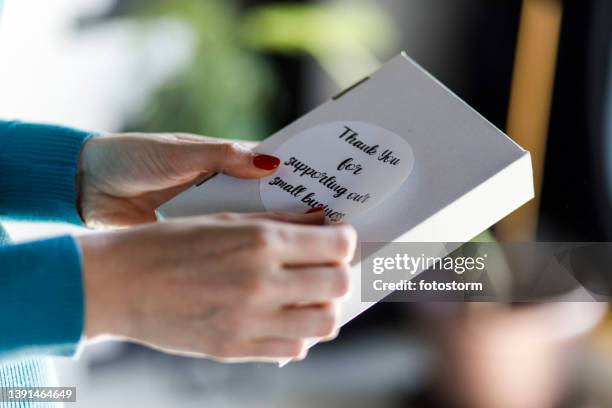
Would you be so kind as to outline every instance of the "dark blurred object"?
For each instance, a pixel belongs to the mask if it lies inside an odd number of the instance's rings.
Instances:
[[[457,92],[473,107],[496,126],[502,129],[506,129],[506,124],[514,59],[520,12],[520,1],[512,0],[503,0],[494,2],[483,0],[465,2],[469,11],[468,18],[469,39],[467,44],[465,57],[469,62],[463,85],[459,85]]]
[[[606,165],[612,158],[606,156],[605,111],[610,45],[610,31],[612,27],[612,3],[608,0],[589,0],[580,2],[566,1],[564,5],[557,69],[543,183],[543,196],[538,239],[546,241],[609,241],[612,231],[612,214],[605,178]],[[578,406],[577,402],[568,404],[567,393],[574,391],[568,383],[571,361],[566,367],[554,366],[564,357],[575,356],[575,350],[557,343],[546,344],[535,354],[528,354],[549,334],[540,323],[528,327],[525,315],[533,312],[534,308],[519,309],[518,314],[506,309],[484,311],[491,314],[490,322],[457,304],[457,315],[448,320],[460,326],[453,329],[444,328],[444,316],[438,313],[421,314],[421,320],[430,322],[433,332],[441,332],[438,341],[443,345],[445,339],[452,348],[441,361],[440,381],[411,401],[416,406],[432,407],[493,406],[492,401],[507,407],[521,397],[537,397],[532,406]],[[470,87],[458,77],[441,77],[469,103],[497,126],[504,128],[509,90],[514,49],[490,47],[488,54],[486,45],[515,43],[518,24],[518,12],[511,14],[511,5],[507,4],[507,14],[502,16],[491,13],[488,21],[474,24],[477,35],[470,38],[472,47],[479,52],[467,66],[467,71],[475,75]],[[440,383],[459,379],[463,386],[453,392],[441,392]],[[529,392],[530,376],[535,373],[537,380],[549,380],[553,383]],[[479,70],[479,65],[496,59],[503,61],[503,68]],[[480,331],[471,334],[463,325],[468,318]],[[559,320],[564,328],[569,327],[568,318],[572,313],[562,312]],[[482,3],[476,8],[489,11],[497,6],[474,1],[468,4]],[[496,25],[514,28],[504,30],[486,29]],[[546,312],[541,321],[552,322],[551,316]],[[492,329],[498,324],[498,330],[496,339]],[[449,372],[447,367],[455,367],[457,371]],[[505,19],[513,15],[513,24]],[[523,400],[517,406],[528,406]],[[519,8],[521,2],[512,2]],[[459,341],[467,336],[469,341]],[[579,321],[586,315],[578,315]],[[454,364],[459,360],[466,364]]]
[[[606,96],[611,46],[612,14],[612,3],[608,0],[585,0],[581,1],[565,1],[556,82],[546,160],[541,208],[539,241],[606,241],[612,239],[612,204],[609,199],[606,183],[606,163],[612,160],[604,147],[606,138]]]

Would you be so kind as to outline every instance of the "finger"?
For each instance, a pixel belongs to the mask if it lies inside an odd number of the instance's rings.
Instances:
[[[258,213],[222,213],[214,214],[210,216],[213,219],[221,221],[232,221],[255,220],[268,220],[295,224],[318,225],[323,225],[325,222],[325,216],[323,212],[318,212],[306,214],[291,213],[285,212],[260,212]]]
[[[189,140],[182,140],[174,146],[180,156],[178,160],[181,172],[190,173],[195,172],[206,173],[217,172],[240,178],[260,178],[272,174],[280,164],[280,159],[271,155],[257,154],[252,152],[240,143],[214,140],[203,140],[199,141]]]
[[[218,358],[224,361],[239,362],[254,361],[275,362],[282,358],[302,359],[306,356],[307,349],[303,340],[282,338],[278,337],[265,337],[238,343],[234,345],[226,345],[221,353],[216,353]]]
[[[307,349],[304,341],[300,339],[290,339],[282,338],[268,337],[260,339],[251,342],[251,350],[250,354],[263,357],[273,357],[296,358],[301,359],[306,356]]]
[[[281,272],[279,295],[283,304],[313,303],[327,302],[333,300],[341,299],[349,293],[350,289],[350,267],[345,263],[335,266],[284,268]]]
[[[331,303],[326,305],[302,307],[297,307],[287,308],[277,312],[272,317],[265,319],[261,319],[260,323],[257,328],[259,332],[256,336],[279,337],[290,339],[327,338],[336,334],[339,323],[337,309]]]
[[[357,237],[355,230],[347,224],[323,226],[279,224],[277,234],[278,238],[278,258],[286,265],[311,265],[344,262],[352,259],[356,247]]]
[[[184,133],[174,133],[173,135],[176,140],[197,141],[207,140],[212,141],[219,140],[214,138],[206,136]],[[233,139],[229,138],[225,138],[224,140],[229,142],[233,142],[242,144],[249,149],[252,149],[257,146],[258,142],[254,141]]]

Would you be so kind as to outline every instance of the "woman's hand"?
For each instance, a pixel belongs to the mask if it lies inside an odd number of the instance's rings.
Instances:
[[[130,226],[155,221],[155,209],[199,179],[211,173],[218,172],[242,178],[258,178],[270,175],[280,164],[279,159],[271,156],[254,154],[238,143],[207,139],[203,137],[185,134],[119,134],[93,138],[86,142],[81,155],[79,175],[80,180],[79,205],[81,216],[88,226]]]
[[[356,242],[355,231],[348,225],[323,226],[324,215],[320,212],[306,215],[276,214],[223,214],[182,219],[123,230],[78,237],[83,253],[86,294],[86,333],[89,338],[106,334],[126,338],[174,353],[202,355],[226,361],[263,360],[277,360],[281,358],[303,358],[306,352],[304,341],[307,337],[332,337],[337,329],[336,302],[349,291],[348,261],[352,258]],[[130,195],[139,189],[118,184],[111,191],[118,195]],[[247,176],[251,173],[230,166],[218,166],[216,170],[232,168]],[[146,178],[142,182],[143,190],[150,188]]]

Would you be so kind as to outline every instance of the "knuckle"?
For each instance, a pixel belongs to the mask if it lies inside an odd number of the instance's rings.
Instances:
[[[274,246],[275,238],[275,232],[273,227],[267,222],[258,222],[248,227],[247,233],[251,240],[253,248],[258,251],[266,251],[270,250]]]
[[[274,236],[276,241],[279,242],[289,243],[292,245],[298,245],[297,239],[296,235],[293,230],[286,225],[282,225],[274,229]]]
[[[256,223],[247,227],[245,233],[250,239],[254,247],[257,249],[263,248],[267,246],[269,241],[269,232],[266,227],[266,226],[261,223]]]
[[[222,142],[217,145],[219,150],[219,153],[225,158],[235,155],[240,149],[239,144],[235,142]]]

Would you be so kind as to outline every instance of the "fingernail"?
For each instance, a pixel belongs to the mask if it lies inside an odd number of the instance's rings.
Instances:
[[[276,157],[268,155],[262,154],[263,155],[258,155],[253,159],[253,163],[257,168],[269,171],[278,168],[280,164],[280,159]]]
[[[320,207],[315,207],[317,208],[312,208],[306,211],[304,214],[309,214],[316,213],[324,211],[324,209]]]

